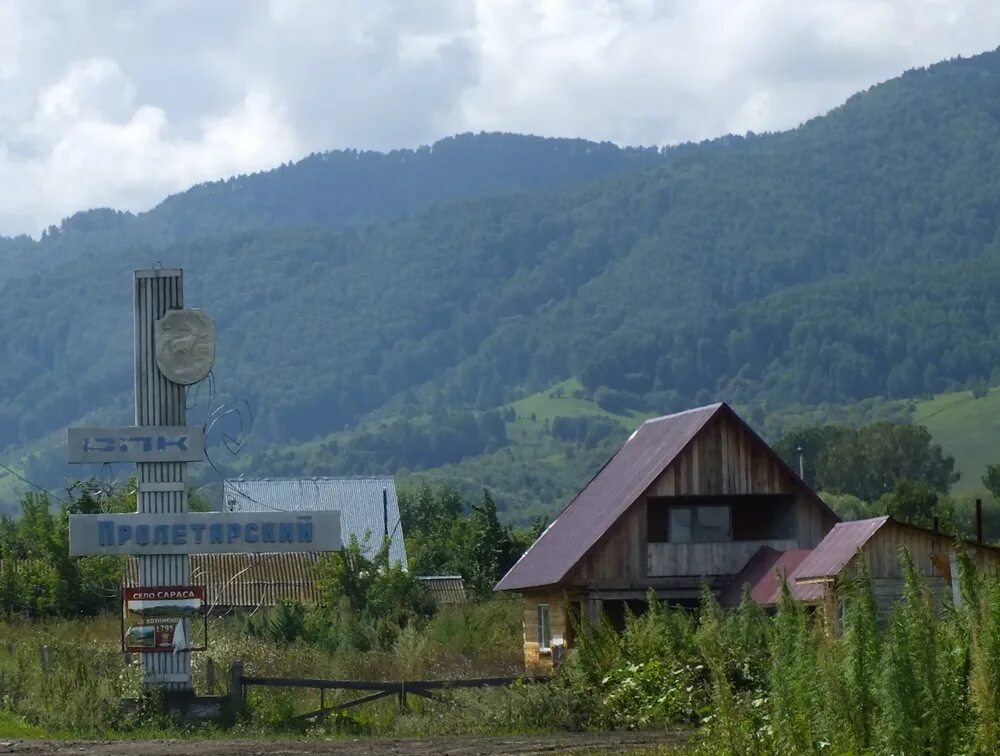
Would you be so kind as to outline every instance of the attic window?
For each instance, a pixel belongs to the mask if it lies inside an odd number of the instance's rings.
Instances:
[[[733,541],[729,506],[717,504],[693,505],[676,505],[664,506],[651,503],[648,510],[648,541],[652,543],[708,543]]]
[[[668,541],[674,543],[692,543],[727,542],[732,540],[730,530],[730,508],[726,506],[692,506],[688,507],[671,507],[668,525]]]
[[[647,501],[647,537],[649,543],[692,543],[794,539],[796,533],[795,496],[786,494],[753,494],[749,495],[650,497]]]

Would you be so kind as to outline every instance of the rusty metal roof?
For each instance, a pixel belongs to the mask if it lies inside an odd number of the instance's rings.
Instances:
[[[211,610],[238,608],[251,609],[273,606],[285,600],[292,600],[304,603],[315,603],[320,597],[311,571],[321,555],[314,553],[264,553],[260,554],[194,554],[190,555],[191,584],[206,587],[205,604]],[[137,558],[129,559],[126,571],[126,585],[137,585]]]
[[[708,422],[723,408],[732,412],[723,402],[650,420],[643,423],[576,497],[567,506],[496,586],[495,590],[516,590],[558,583],[602,536],[644,492]]]
[[[842,522],[835,525],[812,551],[808,558],[801,563],[792,576],[796,581],[825,579],[835,577],[842,570],[877,531],[891,520],[887,515],[863,520]]]
[[[743,595],[744,587],[749,585],[751,598],[757,605],[768,606],[775,606],[780,599],[782,577],[791,583],[791,575],[811,552],[807,549],[780,551],[767,546],[762,546],[731,582],[723,590],[719,599],[719,605],[733,607],[739,605]],[[794,584],[789,586],[795,596]]]
[[[421,576],[417,578],[426,592],[432,597],[437,605],[454,604],[462,604],[468,602],[462,576],[456,576]]]

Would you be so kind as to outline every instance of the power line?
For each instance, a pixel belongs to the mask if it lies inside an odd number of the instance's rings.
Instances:
[[[26,478],[13,469],[0,461],[0,468],[2,468],[19,480],[40,491],[56,499],[56,500],[64,503],[65,499]]]

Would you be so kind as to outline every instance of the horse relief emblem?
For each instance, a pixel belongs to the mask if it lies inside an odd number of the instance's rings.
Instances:
[[[215,355],[214,323],[199,309],[170,310],[155,325],[155,352],[157,364],[161,372],[168,380],[181,385],[191,385],[204,379],[213,367]]]

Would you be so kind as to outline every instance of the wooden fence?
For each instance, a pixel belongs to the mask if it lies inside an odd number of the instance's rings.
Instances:
[[[321,708],[294,718],[300,720],[324,716],[334,712],[396,695],[400,710],[406,710],[408,694],[438,701],[441,693],[461,688],[504,687],[519,681],[534,683],[546,683],[550,676],[531,676],[444,680],[392,681],[360,681],[265,677],[244,675],[242,661],[236,661],[232,666],[230,676],[230,694],[233,711],[242,710],[245,705],[247,690],[251,686],[268,687],[288,687],[318,689]],[[326,692],[330,690],[341,690],[367,692],[366,694],[348,701],[326,706]]]

